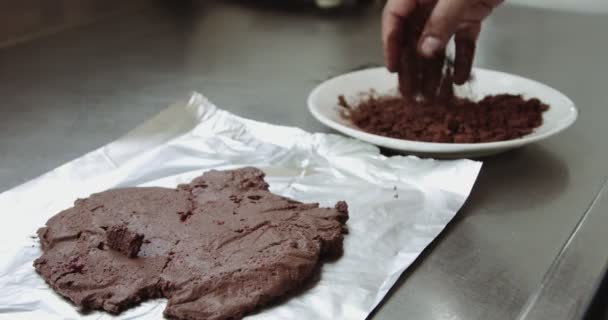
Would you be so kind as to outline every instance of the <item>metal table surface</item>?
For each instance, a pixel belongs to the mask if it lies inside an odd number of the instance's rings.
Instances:
[[[370,8],[323,14],[313,10],[282,8],[231,1],[217,2],[208,1],[193,7],[144,10],[0,50],[0,191],[8,189],[113,140],[193,90],[204,93],[219,106],[244,117],[321,132],[327,130],[308,114],[304,100],[314,85],[331,76],[368,65],[379,65],[382,61],[379,39],[379,11]],[[570,130],[549,140],[484,160],[484,167],[469,201],[448,228],[403,277],[373,317],[379,319],[515,319],[546,278],[551,265],[585,213],[604,211],[606,200],[587,210],[602,186],[608,167],[607,128],[608,110],[608,62],[607,15],[583,14],[506,6],[498,10],[485,24],[476,65],[526,76],[548,84],[568,94],[580,108],[580,119]],[[600,275],[606,257],[597,234],[582,239],[581,247],[570,248],[575,266],[564,273],[578,277],[576,282],[561,288],[575,298],[592,289],[592,282]]]

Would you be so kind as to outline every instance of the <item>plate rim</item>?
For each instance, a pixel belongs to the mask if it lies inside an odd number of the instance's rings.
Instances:
[[[515,139],[503,141],[476,143],[447,143],[425,142],[393,138],[373,134],[341,124],[321,114],[315,101],[325,87],[331,83],[337,81],[341,78],[354,75],[361,73],[376,72],[382,71],[389,72],[383,67],[375,67],[341,74],[326,80],[316,86],[309,94],[307,98],[307,103],[309,111],[315,119],[326,126],[351,137],[376,145],[396,150],[409,151],[413,152],[446,154],[468,152],[478,152],[502,149],[510,149],[515,148],[549,138],[567,129],[573,125],[578,118],[579,113],[578,109],[572,100],[562,92],[550,86],[535,80],[517,75],[495,70],[474,67],[473,73],[478,72],[493,74],[532,82],[537,85],[553,91],[563,98],[566,103],[566,107],[570,112],[569,117],[561,119],[566,121],[553,129],[535,136],[526,136]]]

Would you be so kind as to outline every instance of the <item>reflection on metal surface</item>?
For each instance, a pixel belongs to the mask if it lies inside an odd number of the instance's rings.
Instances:
[[[563,247],[539,286],[530,298],[519,316],[519,320],[551,319],[558,320],[582,319],[605,273],[608,260],[608,255],[603,244],[608,241],[608,234],[604,231],[608,221],[608,180],[607,180]]]
[[[58,0],[54,1],[36,0],[28,1],[3,1],[0,5],[0,48],[19,43],[67,29],[84,25],[123,13],[149,7],[150,3],[146,0],[131,0],[115,1],[93,0]]]
[[[533,1],[527,0],[510,0],[505,3],[526,6],[549,9],[553,9],[570,11],[596,13],[608,13],[608,2],[604,0],[579,0],[575,1],[571,0],[537,0]]]

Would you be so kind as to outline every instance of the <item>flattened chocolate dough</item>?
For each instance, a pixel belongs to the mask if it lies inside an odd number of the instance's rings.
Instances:
[[[323,256],[341,253],[345,223],[348,218],[346,203],[341,201],[333,208],[319,208],[317,204],[305,204],[270,193],[262,171],[252,167],[231,171],[211,171],[176,189],[156,188],[129,188],[106,191],[75,202],[75,206],[52,217],[39,232],[44,253],[34,263],[36,270],[55,291],[85,309],[98,309],[117,313],[143,300],[164,297],[169,300],[164,315],[179,319],[236,319],[301,285],[313,272]]]

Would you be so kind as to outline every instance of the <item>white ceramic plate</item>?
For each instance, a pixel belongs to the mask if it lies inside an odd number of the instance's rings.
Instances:
[[[496,142],[468,144],[448,143],[431,143],[389,138],[364,132],[340,117],[340,108],[337,103],[339,95],[344,95],[347,101],[354,104],[361,98],[361,94],[373,89],[379,94],[396,94],[397,76],[388,72],[385,68],[374,68],[346,74],[327,80],[315,88],[308,97],[308,107],[313,116],[322,123],[342,133],[373,144],[403,153],[427,157],[446,158],[471,158],[485,156],[499,153],[547,138],[560,132],[572,125],[577,118],[578,112],[573,102],[563,94],[553,88],[532,80],[505,73],[477,68],[473,72],[475,80],[469,85],[457,89],[457,94],[466,96],[477,100],[487,95],[505,93],[520,94],[527,98],[535,97],[550,105],[550,109],[543,115],[543,125],[530,134],[518,139]]]

